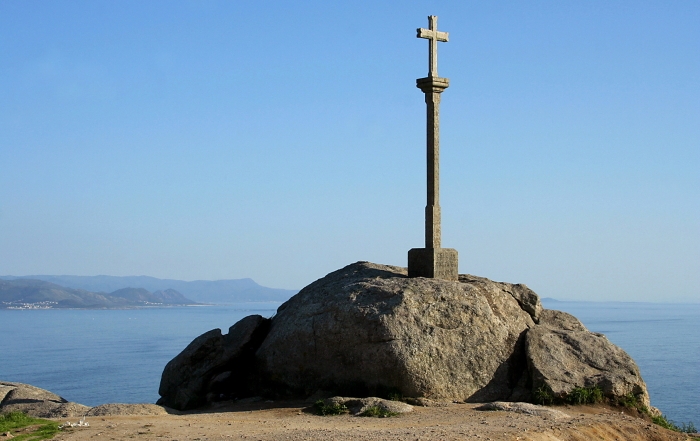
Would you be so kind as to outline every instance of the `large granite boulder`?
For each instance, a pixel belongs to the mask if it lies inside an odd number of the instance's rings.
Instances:
[[[396,391],[406,396],[419,396],[434,399],[483,400],[508,399],[515,393],[523,394],[521,377],[526,368],[522,342],[525,332],[536,324],[531,314],[523,310],[516,296],[514,286],[465,275],[457,281],[407,277],[406,268],[359,262],[334,272],[306,287],[278,309],[269,333],[256,355],[269,381],[294,394],[310,394],[319,389],[334,391],[343,395],[366,396]]]
[[[649,396],[639,369],[633,359],[623,350],[610,342],[604,335],[588,331],[582,323],[572,315],[560,311],[546,310],[541,314],[539,323],[526,334],[526,350],[528,365],[534,388],[545,387],[554,397],[563,398],[576,387],[599,387],[607,397],[619,397],[633,394],[640,403],[650,408]]]
[[[26,413],[28,415],[38,418],[80,417],[85,415],[90,408],[81,404],[71,402],[57,395],[46,390],[23,383],[5,382],[0,382],[0,414],[18,411]]]
[[[192,409],[213,401],[235,398],[239,396],[249,396],[257,383],[255,380],[254,351],[258,348],[265,336],[269,327],[269,319],[254,314],[243,319],[229,328],[229,333],[223,336],[219,328],[205,333],[195,339],[179,354],[167,364],[162,375],[159,390],[161,397],[157,404],[181,410]]]
[[[599,386],[610,398],[634,393],[648,406],[648,394],[633,359],[600,335],[591,333],[569,314],[543,310],[538,296],[524,285],[495,282],[481,277],[460,274],[458,281],[407,277],[406,268],[359,262],[331,273],[311,284],[278,308],[276,316],[268,320],[258,316],[248,316],[232,327],[228,335],[223,337],[218,329],[202,335],[166,366],[161,383],[159,403],[182,410],[197,407],[216,400],[256,396],[297,397],[342,395],[360,397],[397,395],[435,400],[486,401],[530,401],[536,389],[545,386],[562,399],[575,387]]]

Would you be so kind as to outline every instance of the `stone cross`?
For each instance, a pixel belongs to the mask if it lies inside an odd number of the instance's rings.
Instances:
[[[427,202],[425,210],[425,248],[415,248],[410,250],[408,254],[408,277],[423,277],[458,280],[458,256],[457,251],[453,249],[441,248],[441,212],[439,202],[439,113],[440,95],[449,85],[449,79],[437,77],[437,41],[448,42],[448,33],[437,31],[437,16],[429,16],[429,29],[417,28],[417,37],[429,39],[429,77],[416,79],[417,87],[424,91],[427,114]]]
[[[430,43],[429,50],[429,70],[428,77],[438,77],[437,64],[437,41],[448,42],[448,38],[449,34],[446,32],[441,32],[437,31],[437,16],[429,16],[429,29],[421,28],[417,29],[417,37],[428,39]]]

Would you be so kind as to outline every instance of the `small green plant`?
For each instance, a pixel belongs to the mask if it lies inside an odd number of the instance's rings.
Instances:
[[[680,427],[681,431],[681,432],[688,433],[698,433],[698,431],[696,427],[693,422],[690,422],[686,423],[681,423]]]
[[[549,405],[553,403],[554,397],[550,389],[544,385],[539,386],[534,392],[534,398],[535,404],[545,405]]]
[[[602,391],[599,387],[596,386],[592,387],[576,387],[567,395],[566,400],[568,403],[577,405],[588,404],[593,404],[602,402],[604,397]]]
[[[650,415],[649,409],[639,400],[637,396],[632,393],[629,393],[623,396],[618,396],[615,401],[618,406],[622,406],[631,409],[635,409],[639,412],[648,415]]]
[[[349,412],[348,408],[345,405],[336,403],[334,404],[325,404],[324,400],[317,400],[314,404],[313,408],[316,414],[324,416],[337,415],[343,414]]]
[[[31,417],[21,412],[10,412],[0,416],[0,433],[10,432],[14,435],[12,439],[15,441],[36,441],[49,439],[56,435],[59,431],[59,424],[56,422]],[[37,426],[24,433],[11,432],[33,426]]]
[[[673,431],[680,432],[680,428],[672,421],[668,419],[663,414],[658,416],[651,416],[652,422],[662,427]]]
[[[404,399],[403,395],[401,393],[397,392],[393,392],[388,395],[388,399],[392,401],[403,401]]]
[[[594,386],[591,390],[591,397],[593,401],[593,403],[599,403],[603,402],[605,397],[604,396],[602,389],[596,386]]]
[[[657,416],[652,416],[651,418],[654,423],[662,427],[673,431],[685,433],[697,433],[697,429],[692,422],[685,423],[681,423],[680,426],[671,420],[670,420],[664,415]]]
[[[369,417],[373,417],[384,418],[398,415],[398,413],[392,412],[379,406],[371,406],[361,413],[360,416]]]

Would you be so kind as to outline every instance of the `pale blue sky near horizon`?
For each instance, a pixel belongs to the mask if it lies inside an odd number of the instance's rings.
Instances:
[[[450,33],[450,41],[439,45],[439,73],[451,81],[441,100],[441,191],[443,246],[459,250],[460,272],[527,285],[542,296],[563,300],[700,302],[700,1],[487,2],[369,1],[342,2],[104,1],[7,1],[0,2],[0,274],[141,275],[185,280],[250,278],[267,287],[298,289],[336,269],[359,260],[405,266],[409,249],[424,246],[425,166],[425,103],[414,79],[427,75],[427,42],[416,38],[415,28],[427,26],[427,15],[439,15],[439,28]]]

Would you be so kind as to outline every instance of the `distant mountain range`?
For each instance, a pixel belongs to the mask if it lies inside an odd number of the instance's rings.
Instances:
[[[192,305],[196,303],[175,290],[169,289],[152,292],[142,288],[123,288],[110,293],[100,292],[93,292],[81,289],[68,288],[52,283],[40,280],[22,278],[13,280],[0,280],[0,309],[51,309],[70,308],[109,309],[158,306]]]
[[[189,302],[223,304],[245,302],[284,302],[299,291],[294,290],[278,289],[263,287],[249,278],[209,281],[202,280],[192,281],[185,281],[169,279],[161,279],[145,276],[78,276],[32,275],[30,276],[0,276],[0,280],[23,280],[32,279],[52,283],[68,289],[85,291],[102,295],[106,293],[113,293],[129,288],[140,288],[150,293],[172,290],[187,298]]]

